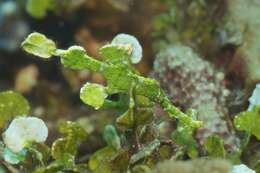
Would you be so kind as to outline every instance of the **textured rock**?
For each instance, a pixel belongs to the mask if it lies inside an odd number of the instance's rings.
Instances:
[[[260,1],[258,0],[244,1],[246,0],[229,0],[228,3],[228,11],[226,15],[226,24],[225,24],[222,32],[224,32],[226,36],[224,40],[228,40],[227,43],[235,45],[239,48],[236,49],[235,56],[233,64],[233,71],[239,73],[241,69],[237,69],[237,67],[242,66],[244,70],[243,71],[243,76],[248,83],[251,84],[260,81],[260,40],[260,9],[259,11],[260,5]]]
[[[173,102],[184,110],[188,108],[195,108],[198,112],[198,118],[204,122],[204,126],[197,131],[196,136],[202,145],[205,138],[213,134],[219,134],[225,141],[226,147],[233,151],[238,142],[234,136],[233,131],[229,129],[227,120],[225,120],[228,112],[225,105],[229,92],[226,88],[224,82],[224,74],[216,71],[210,63],[202,59],[188,47],[180,45],[170,46],[158,54],[155,61],[153,76],[160,81],[161,85],[167,92]]]

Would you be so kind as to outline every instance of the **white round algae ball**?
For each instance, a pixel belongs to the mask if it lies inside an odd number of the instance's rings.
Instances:
[[[250,104],[248,108],[248,111],[252,111],[255,105],[256,106],[260,106],[260,83],[258,84],[256,84],[256,86],[251,97],[249,99]]]
[[[131,62],[134,64],[136,64],[140,62],[142,58],[142,48],[138,40],[133,36],[128,34],[122,34],[124,33],[116,35],[112,41],[112,44],[129,44],[133,47],[133,51],[131,57]]]
[[[22,149],[28,145],[33,142],[37,142],[38,143],[43,142],[47,139],[48,133],[48,129],[44,122],[40,119],[35,117],[18,117],[13,120],[10,124],[6,131],[4,132],[3,137],[4,142],[9,149],[15,153],[19,153]]]
[[[239,164],[241,165],[234,165],[232,171],[232,173],[255,173],[255,171],[249,168],[245,165],[243,164]]]

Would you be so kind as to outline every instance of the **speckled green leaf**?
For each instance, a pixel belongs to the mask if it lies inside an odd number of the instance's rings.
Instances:
[[[7,91],[5,92],[0,92],[0,128],[3,128],[7,122],[17,116],[24,116],[28,115],[30,110],[30,106],[28,102],[21,94],[11,91]]]
[[[127,172],[127,170],[129,166],[130,157],[130,153],[128,149],[126,148],[124,149],[120,149],[113,158],[110,163],[111,164],[112,172],[114,173],[114,172],[116,173]]]
[[[109,146],[115,149],[115,150],[119,150],[121,148],[121,144],[120,139],[114,126],[112,125],[106,125],[104,131],[104,135],[103,135],[106,142],[108,146]]]
[[[87,134],[83,127],[77,123],[75,122],[65,121],[67,122],[62,122],[59,126],[59,131],[66,136],[63,138],[57,139],[53,144],[51,150],[51,154],[53,158],[67,165],[67,166],[71,166],[74,162],[77,152],[77,149],[81,142],[86,139],[87,135]]]
[[[240,113],[235,117],[234,122],[235,126],[238,130],[245,131],[249,134],[256,136],[259,141],[260,139],[260,107],[258,106],[253,108],[253,111],[247,112],[248,111]]]
[[[51,4],[51,0],[27,0],[26,7],[27,12],[33,17],[37,18],[41,18],[45,17],[46,14],[48,9],[49,8]]]
[[[95,173],[112,173],[110,165],[110,162],[114,156],[115,156],[116,152],[112,147],[106,147],[97,151],[90,157],[89,164],[89,168]]]
[[[99,53],[107,60],[112,62],[123,61],[127,61],[129,58],[131,54],[132,50],[132,48],[130,44],[128,45],[113,44],[109,44],[100,48],[100,49]]]
[[[52,145],[51,152],[52,157],[55,159],[60,161],[65,164],[72,164],[70,163],[74,162],[75,155],[77,154],[77,145],[75,145],[73,141],[69,139],[65,138],[59,138],[61,139],[57,139]]]
[[[106,78],[108,87],[108,91],[111,93],[124,92],[128,91],[129,89],[132,85],[134,78],[133,74],[130,73],[129,66],[128,66],[125,64],[114,64],[116,65],[107,66],[104,70],[104,77]]]
[[[59,132],[63,134],[68,137],[70,137],[74,139],[74,142],[79,143],[86,139],[87,137],[87,133],[85,129],[78,123],[77,122],[65,121],[66,122],[61,122],[59,125]]]
[[[204,147],[210,157],[223,158],[227,157],[226,156],[226,152],[224,146],[224,140],[218,136],[217,135],[213,135],[213,136],[208,137],[205,142]]]
[[[193,136],[193,132],[192,128],[191,128],[184,126],[179,125],[177,129],[173,132],[172,137],[173,140],[179,145],[183,146],[187,148],[187,152],[189,156],[189,157],[193,158],[197,156],[198,155],[197,146],[196,140],[195,140]]]
[[[53,55],[54,55],[56,50],[56,46],[54,42],[46,37],[46,36],[40,33],[35,32],[33,33],[32,33],[24,40],[22,44],[22,48],[27,52],[32,54],[36,56],[38,56],[42,58],[49,58]]]
[[[194,129],[187,125],[182,123],[179,123],[176,130],[172,134],[172,138],[177,144],[185,147],[187,153],[190,158],[194,158],[198,156],[197,144],[196,140],[195,140],[193,135]],[[191,117],[193,118],[191,119],[196,119],[197,115],[197,111],[196,111],[193,109],[188,109],[186,112],[186,114]]]
[[[151,100],[149,98],[139,95],[137,95],[136,98],[136,104],[140,107],[153,107],[154,105],[153,101],[152,103]]]
[[[61,56],[61,62],[65,67],[73,69],[80,70],[86,69],[98,72],[100,70],[101,66],[101,62],[100,62],[97,60],[88,56],[84,48],[79,46],[72,46],[67,50],[59,50],[55,53],[60,56]]]
[[[80,93],[80,97],[83,102],[95,108],[96,109],[98,109],[103,106],[105,100],[107,96],[106,90],[104,86],[97,84],[86,83],[81,89]]]

